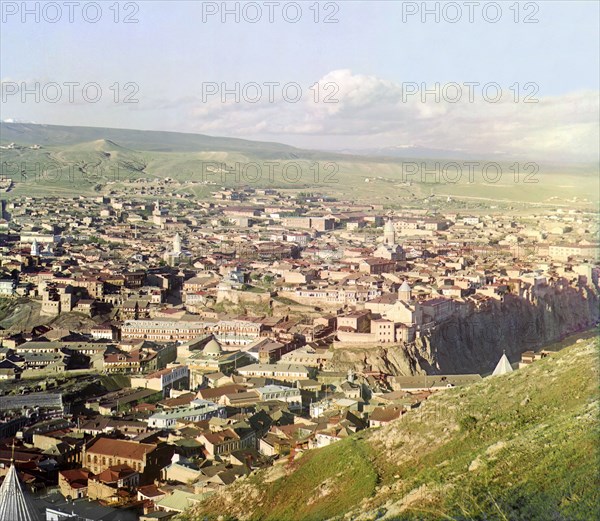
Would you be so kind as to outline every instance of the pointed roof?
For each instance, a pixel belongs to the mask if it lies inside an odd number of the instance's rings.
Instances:
[[[411,290],[411,287],[409,283],[405,280],[404,280],[399,289],[399,291],[408,292],[412,291]]]
[[[38,515],[28,495],[24,492],[18,477],[14,463],[10,468],[0,488],[0,519],[8,521],[39,521]]]
[[[509,373],[513,371],[512,367],[504,352],[492,374],[493,375],[501,375]]]

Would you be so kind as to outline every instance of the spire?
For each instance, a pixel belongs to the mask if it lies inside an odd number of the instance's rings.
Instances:
[[[8,521],[40,521],[37,512],[33,506],[30,498],[23,490],[14,465],[14,442],[13,444],[13,453],[11,459],[11,466],[0,488],[0,519]]]

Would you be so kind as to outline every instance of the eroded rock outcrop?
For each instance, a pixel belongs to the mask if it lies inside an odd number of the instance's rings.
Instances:
[[[441,323],[409,344],[400,346],[353,349],[337,349],[332,364],[335,369],[342,370],[350,368],[361,371],[375,371],[395,375],[407,375],[423,373],[486,373],[492,371],[504,350],[512,362],[518,361],[521,353],[527,350],[536,350],[562,339],[570,334],[592,328],[599,320],[599,301],[597,288],[585,285],[577,286],[561,283],[541,288],[527,299],[509,293],[501,300],[490,299],[479,310],[473,303],[462,303],[453,317]]]

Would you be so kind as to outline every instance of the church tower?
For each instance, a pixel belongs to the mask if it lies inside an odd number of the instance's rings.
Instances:
[[[389,218],[384,226],[383,241],[385,245],[391,246],[395,245],[396,238],[395,237],[395,228],[393,222]]]
[[[406,280],[401,284],[401,285],[398,291],[398,299],[405,302],[410,302],[412,298],[412,291],[410,286]]]
[[[40,247],[36,239],[34,239],[31,245],[30,255],[33,256],[39,256],[40,254]]]
[[[176,254],[180,254],[182,251],[182,247],[181,238],[178,232],[176,234],[173,239],[173,253]]]

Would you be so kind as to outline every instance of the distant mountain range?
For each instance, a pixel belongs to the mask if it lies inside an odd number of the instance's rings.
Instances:
[[[0,143],[4,144],[13,142],[25,145],[70,146],[105,139],[121,146],[139,151],[158,152],[235,152],[261,158],[292,160],[296,159],[319,160],[326,158],[330,160],[371,160],[375,158],[404,159],[492,160],[497,161],[515,161],[524,159],[493,152],[482,155],[463,150],[442,149],[410,145],[400,145],[380,148],[315,150],[305,149],[275,142],[256,141],[237,138],[210,136],[202,134],[175,132],[76,126],[46,125],[9,119],[0,122]]]
[[[441,149],[417,146],[413,145],[400,145],[380,148],[355,149],[357,150],[344,149],[336,150],[336,152],[363,155],[368,156],[402,158],[418,158],[447,159],[466,160],[481,159],[482,154],[476,154],[461,150]],[[504,160],[508,160],[511,158],[505,154],[495,153],[490,153],[485,155],[486,159]]]

